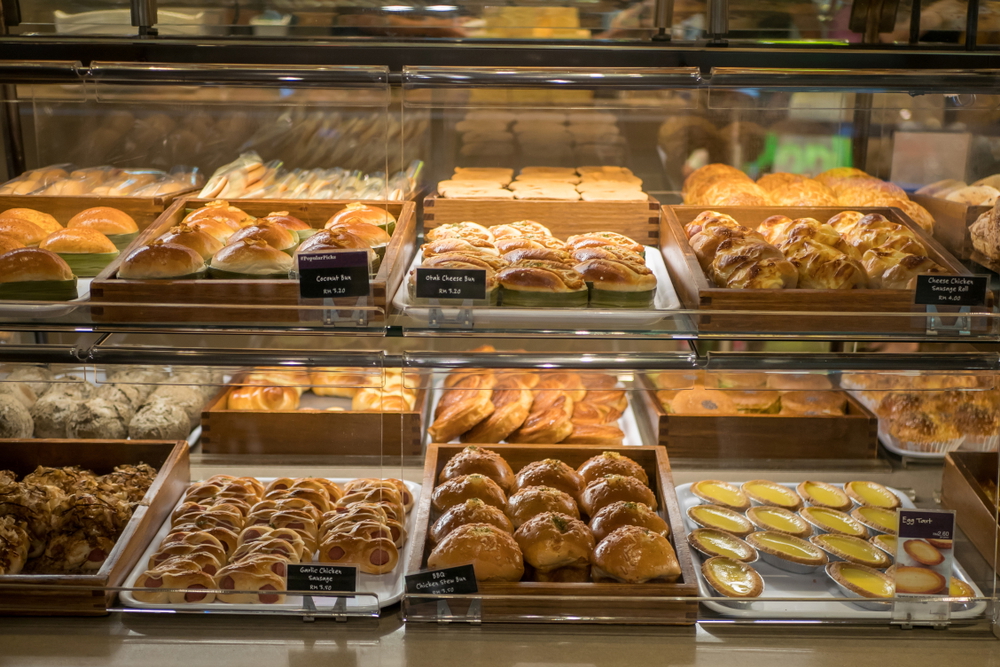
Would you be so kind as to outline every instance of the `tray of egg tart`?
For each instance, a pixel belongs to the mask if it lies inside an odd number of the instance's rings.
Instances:
[[[676,487],[687,533],[686,539],[696,557],[700,594],[713,599],[703,604],[723,616],[752,619],[852,618],[890,619],[894,594],[907,581],[922,582],[918,568],[906,567],[897,571],[896,558],[898,525],[897,508],[915,508],[903,492],[871,481],[853,481],[838,485],[812,479],[796,484],[757,480],[734,482],[709,479]],[[953,597],[982,597],[982,592],[957,562],[948,590]],[[985,603],[968,601],[952,603],[951,618],[973,618],[985,612]],[[938,590],[905,590],[909,593],[941,594],[945,581],[941,576]]]

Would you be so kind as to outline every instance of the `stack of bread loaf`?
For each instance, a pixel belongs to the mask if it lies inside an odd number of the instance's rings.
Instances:
[[[478,581],[597,582],[645,583],[649,581],[674,582],[680,575],[680,568],[670,539],[670,528],[658,511],[664,503],[650,487],[647,472],[633,460],[614,451],[592,457],[575,470],[559,459],[546,459],[529,463],[516,473],[499,453],[470,445],[450,459],[440,473],[431,499],[432,509],[428,538],[434,546],[426,562],[431,570],[472,563]]]
[[[290,371],[272,368],[259,368],[244,376],[228,394],[225,404],[228,410],[255,411],[299,410],[302,395],[309,391],[319,396],[351,398],[351,411],[372,412],[412,412],[416,404],[416,391],[412,378],[405,378],[401,369],[387,368],[379,372],[366,372],[360,368],[317,368],[310,371]],[[331,411],[344,411],[341,406],[326,408]]]
[[[903,189],[893,184],[871,176],[858,169],[847,167],[831,169],[814,178],[782,172],[771,173],[760,177],[756,183],[742,171],[729,165],[714,163],[698,169],[685,179],[682,190],[684,205],[761,207],[766,206],[815,207],[894,207],[901,210],[928,233],[933,231],[934,219],[925,208],[910,200]]]
[[[362,573],[379,575],[393,571],[399,560],[399,551],[406,542],[406,513],[412,508],[413,498],[402,481],[395,479],[355,479],[342,486],[324,478],[279,478],[265,484],[254,478],[219,475],[192,485],[171,516],[169,533],[146,564],[149,569],[136,580],[136,600],[152,604],[209,603],[275,604],[284,602],[288,564],[318,562],[357,566]],[[200,592],[206,589],[220,589],[222,593]],[[159,589],[182,589],[172,592]]]
[[[438,182],[438,192],[446,198],[459,199],[496,199],[586,201],[645,201],[649,198],[642,190],[642,181],[626,168],[614,166],[587,166],[578,168],[546,167],[524,167],[514,179],[513,169],[501,168],[456,168],[452,179]]]
[[[190,171],[173,170],[169,173],[152,169],[121,169],[108,166],[74,169],[66,165],[54,165],[28,171],[18,177],[0,185],[0,195],[84,196],[119,197],[125,196],[142,197],[155,197],[197,187],[203,182],[203,178],[196,168]]]
[[[617,422],[628,405],[625,391],[617,388],[617,378],[606,374],[518,371],[469,370],[452,372],[445,379],[445,388],[435,408],[434,421],[427,430],[434,442],[445,443],[458,439],[466,443],[579,444],[621,445],[624,435]]]
[[[545,225],[531,220],[523,220],[487,228],[474,222],[444,224],[427,231],[425,244],[421,246],[421,268],[485,269],[487,298],[490,304],[517,307],[554,307],[649,308],[654,301],[657,279],[645,262],[646,248],[629,237],[613,232],[593,232],[570,236],[565,242],[555,237]],[[411,298],[416,295],[416,271],[412,271],[409,278]]]
[[[951,179],[942,180],[925,186],[917,190],[916,194],[929,196],[970,206],[994,206],[1000,196],[1000,174],[995,174],[979,180],[970,185],[962,181]]]
[[[706,210],[684,226],[691,247],[702,268],[718,287],[742,289],[779,289],[790,288],[843,290],[865,288],[914,289],[918,274],[944,274],[949,272],[927,256],[927,248],[911,229],[890,221],[880,214],[865,215],[855,211],[845,211],[831,217],[826,223],[810,218],[793,219],[782,215],[768,217],[755,230],[742,226],[733,216]]]

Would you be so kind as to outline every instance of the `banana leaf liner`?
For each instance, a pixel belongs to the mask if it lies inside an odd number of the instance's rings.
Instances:
[[[116,251],[111,253],[57,253],[70,267],[74,275],[81,277],[92,277],[96,276],[116,258],[120,255],[120,251]]]
[[[47,301],[70,301],[78,298],[77,279],[75,278],[63,281],[28,281],[0,283],[0,300]]]

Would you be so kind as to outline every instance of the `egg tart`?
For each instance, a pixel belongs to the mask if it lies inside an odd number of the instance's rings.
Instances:
[[[825,482],[808,480],[797,485],[797,491],[807,505],[828,508],[841,511],[850,510],[853,506],[851,498],[841,489]]]
[[[810,542],[822,549],[835,560],[841,560],[867,566],[876,569],[883,569],[889,567],[892,563],[892,559],[885,553],[874,545],[863,539],[851,536],[828,533],[811,537]]]
[[[886,534],[879,534],[869,538],[869,542],[885,552],[885,553],[894,558],[896,555],[898,538],[894,535]]]
[[[792,490],[782,485],[766,480],[754,480],[744,483],[741,487],[742,491],[755,503],[762,505],[767,505],[781,507],[793,511],[798,510],[802,504],[801,498]]]
[[[949,586],[949,597],[975,597],[975,591],[969,584],[954,577],[951,576]]]
[[[828,564],[825,571],[831,579],[844,591],[847,596],[868,599],[887,599],[893,597],[894,591],[893,580],[887,574],[866,566],[848,562],[841,561]],[[870,603],[856,602],[863,608],[880,611],[888,609],[885,603]]]
[[[764,581],[754,568],[743,562],[719,556],[708,559],[702,566],[702,573],[710,587],[723,596],[734,598],[755,598],[760,596],[764,589]]]
[[[941,552],[927,541],[919,539],[910,539],[903,542],[903,550],[910,558],[920,564],[933,567],[939,565],[944,562],[945,558]]]
[[[829,557],[820,549],[806,540],[783,533],[772,531],[761,531],[750,534],[746,539],[749,544],[758,550],[762,559],[777,568],[791,572],[803,574],[812,573],[815,569],[828,563]]]
[[[758,552],[743,540],[727,532],[709,528],[700,528],[688,533],[688,544],[697,551],[709,557],[719,556],[742,562],[749,563],[755,562],[758,558]]]
[[[877,507],[891,510],[900,507],[901,501],[892,491],[880,484],[868,481],[854,481],[846,483],[844,489],[847,495],[856,503],[863,506]]]
[[[806,521],[815,527],[820,533],[837,533],[862,538],[867,537],[869,533],[864,525],[850,515],[840,511],[822,507],[807,507],[800,510],[799,515]]]
[[[895,566],[886,573],[895,580],[895,589],[897,594],[926,595],[934,595],[943,592],[949,584],[944,576],[933,570],[923,567]]]
[[[945,550],[953,548],[953,541],[951,540],[945,539],[927,538],[927,542],[938,549],[941,549]]]
[[[742,538],[753,532],[754,528],[750,521],[743,515],[724,507],[713,505],[696,505],[687,510],[687,515],[698,525],[705,528],[711,528],[724,531]]]
[[[866,506],[862,506],[857,508],[851,512],[850,516],[869,528],[875,531],[894,535],[898,533],[898,517],[896,512],[881,508]]]
[[[760,530],[767,531],[775,531],[788,534],[802,538],[808,538],[813,532],[812,527],[800,516],[784,508],[765,506],[755,506],[746,511],[747,518]]]
[[[692,484],[690,488],[692,494],[708,503],[725,507],[740,512],[747,510],[751,506],[750,499],[736,486],[723,481],[715,480],[702,480]]]

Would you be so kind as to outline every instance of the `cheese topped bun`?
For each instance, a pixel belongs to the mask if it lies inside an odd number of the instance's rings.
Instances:
[[[84,227],[94,229],[110,236],[137,233],[139,229],[133,218],[129,215],[117,209],[109,207],[95,207],[80,212],[71,218],[67,224],[67,228]]]
[[[94,229],[85,227],[67,228],[51,234],[39,244],[40,248],[58,253],[91,253],[95,254],[114,253],[118,250],[107,236]]]
[[[74,278],[72,271],[66,262],[55,253],[37,248],[23,248],[10,251],[0,256],[0,283],[36,281],[66,281]]]
[[[63,228],[53,216],[47,213],[27,208],[13,208],[0,213],[0,218],[8,217],[21,219],[34,224],[38,226],[48,233],[53,233]]]

